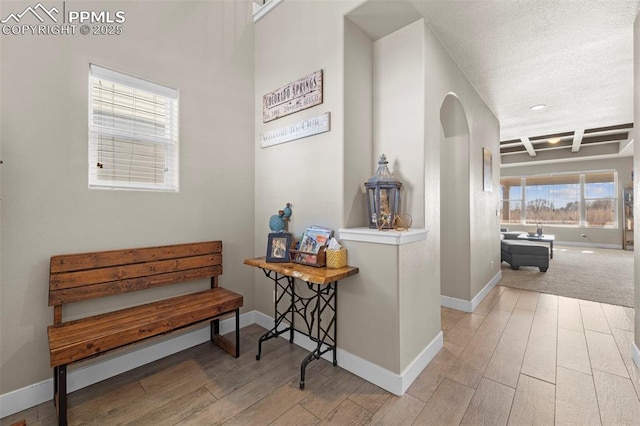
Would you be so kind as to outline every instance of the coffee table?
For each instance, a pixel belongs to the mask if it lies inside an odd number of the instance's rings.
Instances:
[[[551,234],[543,234],[539,236],[538,235],[530,236],[526,233],[520,235],[516,238],[531,241],[548,242],[550,245],[550,258],[553,259],[553,246],[555,238],[555,236]]]

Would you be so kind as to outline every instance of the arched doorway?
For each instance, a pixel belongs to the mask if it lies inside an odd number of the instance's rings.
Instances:
[[[440,232],[441,295],[467,301],[471,299],[470,276],[470,206],[469,151],[469,128],[465,112],[461,103],[455,94],[450,93],[445,98],[440,109],[441,138],[440,151]]]

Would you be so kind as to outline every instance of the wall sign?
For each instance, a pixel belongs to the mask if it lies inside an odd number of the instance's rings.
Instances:
[[[279,144],[330,131],[330,113],[327,112],[319,116],[310,118],[283,128],[268,131],[261,134],[261,139],[260,143],[262,149],[273,145]]]
[[[322,70],[318,70],[263,96],[263,122],[265,123],[311,107],[322,103],[322,85],[323,79]]]

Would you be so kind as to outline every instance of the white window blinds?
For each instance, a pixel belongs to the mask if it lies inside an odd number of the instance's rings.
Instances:
[[[178,103],[177,90],[166,87],[91,64],[89,82],[89,187],[178,191]]]

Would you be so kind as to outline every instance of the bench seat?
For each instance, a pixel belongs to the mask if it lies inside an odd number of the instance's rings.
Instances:
[[[221,287],[215,288],[103,314],[49,326],[48,331],[51,363],[52,367],[68,364],[137,342],[142,340],[196,324],[222,314],[235,310],[243,306],[243,296]]]
[[[239,357],[240,309],[243,305],[243,296],[218,285],[223,263],[221,241],[200,242],[51,256],[49,283],[49,306],[53,306],[53,324],[47,328],[51,365],[53,369],[54,401],[58,414],[58,425],[67,426],[67,366],[156,336],[205,322],[209,323],[211,341],[233,356]],[[63,307],[71,304],[118,295],[122,297],[131,292],[141,292],[164,286],[185,284],[197,280],[210,280],[210,289],[183,288],[180,295],[160,300],[150,296],[147,303],[121,308],[119,298],[109,305],[109,312],[67,320],[63,316]],[[226,315],[235,315],[235,342],[220,334],[220,319]]]

